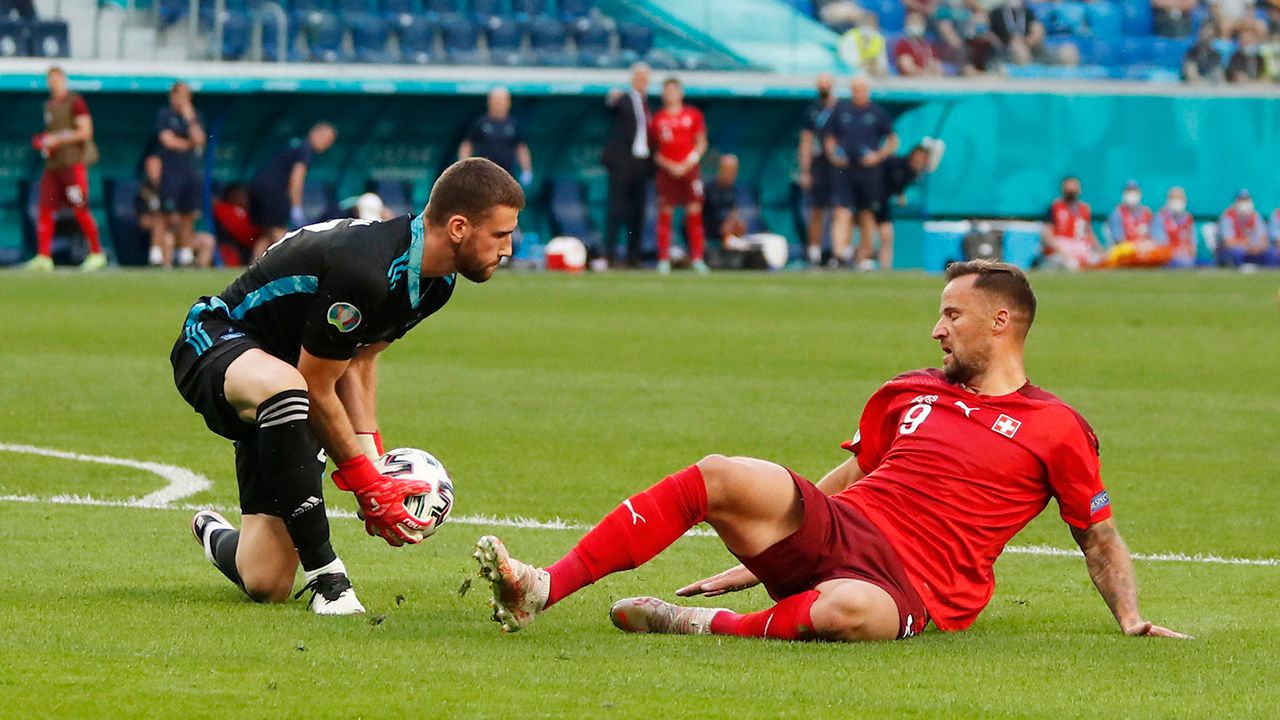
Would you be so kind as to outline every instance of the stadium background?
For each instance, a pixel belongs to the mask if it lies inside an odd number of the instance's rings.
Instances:
[[[62,14],[69,22],[68,45],[58,46],[72,83],[90,102],[103,161],[91,171],[92,206],[110,246],[125,234],[118,217],[130,215],[141,156],[154,143],[153,120],[173,79],[189,80],[209,126],[208,189],[247,178],[281,143],[320,119],[335,123],[341,136],[334,150],[316,160],[308,177],[307,214],[316,219],[375,179],[406,188],[391,203],[396,210],[420,207],[435,176],[450,162],[469,122],[483,111],[483,95],[492,85],[508,85],[534,157],[535,179],[522,226],[544,241],[556,230],[550,210],[580,181],[592,231],[602,229],[606,179],[597,159],[608,121],[601,99],[608,89],[626,84],[626,72],[615,68],[636,57],[619,38],[592,56],[582,39],[565,45],[554,64],[523,40],[521,62],[559,67],[483,66],[498,57],[453,54],[442,44],[438,63],[411,66],[301,62],[208,62],[228,18],[260,18],[236,0],[183,2],[172,0],[124,7],[66,0],[37,4],[42,15]],[[1098,30],[1074,42],[1123,48],[1125,53],[1086,52],[1120,79],[1098,79],[1100,64],[1075,68],[1017,68],[1016,77],[920,80],[892,78],[876,83],[873,96],[893,113],[905,148],[926,135],[942,138],[949,150],[941,169],[912,189],[899,216],[896,266],[937,268],[954,254],[955,237],[926,236],[921,221],[978,218],[1041,219],[1064,174],[1077,173],[1100,224],[1128,179],[1140,181],[1153,208],[1171,184],[1187,188],[1190,210],[1201,222],[1214,220],[1239,188],[1250,188],[1265,216],[1280,200],[1273,152],[1280,135],[1271,87],[1187,87],[1169,82],[1167,40],[1143,35],[1142,0],[1101,1],[1086,6],[1107,6],[1120,15],[1114,39]],[[656,81],[673,71],[688,83],[690,100],[707,114],[711,151],[702,168],[710,174],[717,153],[735,152],[743,159],[739,184],[755,195],[767,228],[785,235],[799,253],[799,194],[793,186],[795,141],[817,70],[846,71],[836,52],[838,35],[809,17],[806,3],[648,0],[633,3],[564,1],[618,36],[637,26],[650,32]],[[29,255],[40,161],[27,140],[38,127],[47,59],[5,59],[0,91],[0,262]],[[309,7],[329,7],[341,19],[350,7],[390,7],[384,3],[297,0],[291,25],[298,48],[317,45],[302,14]],[[514,4],[431,1],[420,7],[493,8],[494,17],[515,18]],[[1020,262],[1034,256],[1035,236],[1030,234],[1006,244]],[[874,2],[891,41],[901,6]]]

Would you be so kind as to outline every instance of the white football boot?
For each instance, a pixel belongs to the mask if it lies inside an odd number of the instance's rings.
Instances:
[[[365,614],[366,610],[357,597],[347,574],[345,566],[339,558],[319,569],[305,572],[306,583],[294,596],[295,600],[309,590],[313,593],[308,606],[314,613],[324,616],[344,616]]]
[[[697,635],[710,634],[712,618],[726,609],[675,605],[653,597],[639,597],[619,600],[610,608],[610,618],[617,628],[626,632],[636,633],[691,634]]]
[[[500,624],[503,632],[516,632],[529,625],[545,607],[549,595],[550,577],[546,570],[529,565],[511,557],[501,540],[493,536],[483,536],[476,544],[476,551],[473,555],[479,565],[480,575],[489,580],[492,586],[492,597],[489,602],[493,610],[492,619]]]

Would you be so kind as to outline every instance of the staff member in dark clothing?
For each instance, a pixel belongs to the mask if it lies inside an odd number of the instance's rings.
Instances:
[[[883,269],[892,269],[893,255],[894,229],[891,212],[893,203],[904,204],[903,194],[920,176],[933,172],[940,162],[945,146],[942,141],[925,137],[920,143],[910,149],[906,155],[888,157],[884,163],[884,195],[875,219],[878,226],[880,241],[878,257],[879,267]]]
[[[249,211],[251,222],[262,229],[254,244],[253,255],[254,261],[269,247],[281,238],[289,227],[302,227],[307,221],[302,210],[303,192],[309,166],[315,156],[326,152],[336,140],[338,134],[332,125],[321,121],[311,128],[305,139],[295,138],[267,162],[251,180],[249,191]]]
[[[618,230],[624,225],[627,233],[627,258],[629,267],[638,267],[640,255],[647,196],[647,185],[654,168],[648,132],[650,114],[646,98],[650,74],[650,68],[642,62],[631,66],[631,84],[627,90],[612,89],[606,98],[606,106],[614,116],[602,154],[602,162],[608,174],[609,192],[605,231],[603,239],[605,259],[610,266],[614,264]]]
[[[852,80],[852,100],[839,103],[828,126],[824,146],[833,166],[848,168],[851,211],[843,207],[836,212],[833,221],[833,254],[842,262],[849,261],[848,246],[851,236],[851,222],[855,213],[860,232],[860,242],[854,258],[860,268],[867,268],[873,249],[873,237],[876,227],[875,217],[883,202],[883,162],[895,153],[899,145],[889,112],[870,100],[870,85],[863,76]]]
[[[833,208],[847,206],[847,183],[844,170],[834,170],[825,154],[824,143],[826,129],[834,113],[838,101],[834,93],[834,80],[830,73],[822,73],[817,79],[816,84],[819,96],[807,109],[800,135],[797,155],[800,187],[810,193],[810,207],[807,228],[807,259],[812,266],[821,262],[822,236],[826,216]]]
[[[156,124],[162,166],[161,201],[167,224],[174,232],[176,251],[176,265],[190,265],[194,258],[193,243],[194,223],[200,208],[203,179],[198,164],[207,141],[203,119],[193,106],[191,88],[185,83],[180,81],[173,84],[169,92],[169,105],[158,112]]]
[[[503,87],[495,87],[489,92],[487,100],[487,113],[474,121],[458,149],[458,159],[462,160],[474,156],[483,157],[496,163],[527,187],[532,181],[533,176],[531,154],[520,133],[517,121],[510,116],[511,98],[509,91]]]

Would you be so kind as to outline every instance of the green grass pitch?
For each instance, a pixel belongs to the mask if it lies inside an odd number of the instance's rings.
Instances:
[[[861,646],[623,635],[610,626],[606,610],[615,598],[643,593],[672,597],[675,587],[731,564],[715,538],[689,536],[640,571],[609,578],[559,605],[526,632],[503,637],[489,620],[482,583],[458,594],[473,569],[469,547],[490,526],[454,522],[421,546],[391,549],[346,517],[334,519],[335,542],[371,615],[363,618],[317,619],[299,601],[268,607],[249,604],[206,563],[187,530],[190,510],[17,502],[13,496],[85,495],[117,501],[157,491],[165,481],[144,471],[0,450],[0,717],[370,718],[569,717],[953,717],[1066,718],[1273,717],[1280,704],[1280,566],[1138,560],[1143,609],[1149,619],[1198,636],[1194,643],[1123,638],[1076,558],[1008,553],[999,561],[996,597],[971,631]],[[388,443],[426,448],[444,460],[457,481],[457,519],[484,515],[591,523],[626,496],[710,452],[769,457],[815,479],[838,463],[865,398],[900,370],[936,365],[941,355],[930,338],[941,280],[920,275],[500,276],[483,287],[463,283],[451,304],[383,355],[380,412]],[[1028,348],[1031,379],[1072,402],[1097,429],[1117,520],[1133,551],[1263,559],[1280,557],[1280,466],[1275,434],[1280,417],[1280,324],[1276,275],[1115,274],[1034,277],[1042,308]],[[173,390],[167,354],[193,299],[219,290],[232,275],[189,273],[26,276],[0,274],[0,442],[177,465],[212,479],[212,489],[177,503],[235,507],[230,446],[209,433]],[[577,531],[498,527],[517,557],[547,564],[571,546]],[[1012,546],[1073,546],[1053,504]],[[737,610],[765,607],[768,598],[758,589],[721,600]],[[352,510],[352,499],[329,486],[331,507]]]

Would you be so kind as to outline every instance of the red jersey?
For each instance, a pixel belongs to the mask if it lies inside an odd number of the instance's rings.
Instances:
[[[1087,423],[1066,402],[1028,383],[1013,393],[1000,396],[977,395],[945,380],[941,370],[931,369],[904,373],[880,388],[868,401],[853,439],[841,446],[854,453],[866,477],[833,497],[854,505],[881,530],[895,550],[936,626],[945,631],[961,630],[971,625],[994,593],[993,565],[1008,541],[1056,497],[1061,517],[1071,526],[1084,529],[1111,516],[1109,499],[1100,479],[1097,438]]]
[[[679,111],[673,112],[663,109],[654,113],[651,119],[650,132],[659,155],[669,160],[677,162],[684,161],[695,148],[697,135],[706,131],[705,122],[702,113],[696,108],[686,105]]]
[[[1052,204],[1050,210],[1050,220],[1053,230],[1053,236],[1061,238],[1072,238],[1083,241],[1089,237],[1091,218],[1091,207],[1081,200],[1074,203],[1068,203],[1058,198]]]
[[[1112,242],[1132,242],[1150,239],[1153,212],[1148,208],[1142,205],[1134,209],[1122,204],[1116,207],[1116,210],[1123,236],[1118,238],[1112,238]]]

